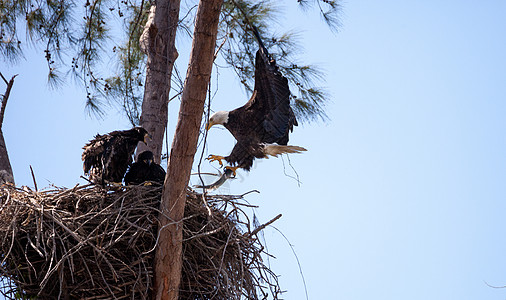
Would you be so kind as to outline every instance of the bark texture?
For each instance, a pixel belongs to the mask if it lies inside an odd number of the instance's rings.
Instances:
[[[2,130],[0,128],[0,184],[3,183],[9,182],[13,184],[15,183],[11,166],[6,146]]]
[[[141,45],[144,51],[147,55],[146,78],[144,96],[140,121],[140,125],[144,128],[151,134],[152,138],[151,142],[147,146],[143,143],[139,143],[138,153],[148,150],[153,151],[155,163],[160,163],[163,140],[166,126],[168,119],[168,105],[172,71],[176,59],[178,55],[175,45],[175,39],[179,16],[180,0],[157,0],[155,4],[157,6],[151,10],[151,14],[141,37]]]
[[[0,184],[8,182],[14,184],[14,180],[13,173],[8,154],[3,134],[2,128],[6,106],[14,81],[14,79],[17,75],[13,76],[8,82],[3,75],[0,74],[2,78],[7,85],[6,91],[3,96],[0,111]]]
[[[223,0],[201,0],[198,8],[191,54],[187,75],[184,86],[178,120],[169,159],[167,174],[162,195],[161,210],[164,213],[160,215],[161,230],[156,252],[155,277],[155,285],[156,299],[171,300],[178,300],[179,285],[181,276],[182,232],[182,222],[186,199],[186,191],[197,146],[199,131],[203,113],[207,89],[211,74],[215,48],[217,31],[221,8]]]

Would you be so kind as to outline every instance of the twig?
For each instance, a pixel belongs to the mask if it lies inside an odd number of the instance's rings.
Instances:
[[[227,37],[226,36],[223,40],[223,41],[215,52],[214,56],[213,61],[216,60],[217,57],[222,48],[226,42],[227,41]]]
[[[8,82],[1,72],[0,71],[0,76],[4,81],[8,86]]]
[[[282,214],[278,214],[277,216],[268,222],[264,224],[259,226],[252,231],[249,235],[250,236],[256,235],[258,232],[264,229],[271,224],[277,220],[282,217]]]
[[[205,130],[203,140],[203,146],[201,154],[197,168],[197,171],[199,175],[199,178],[202,184],[202,186],[205,186],[203,179],[201,175],[201,166],[206,148],[207,142],[208,130]],[[205,125],[209,122],[209,118],[211,101],[211,80],[209,80],[208,87],[208,101],[207,106],[206,121]],[[206,208],[208,213],[208,216],[211,216],[212,212],[207,202],[206,197],[207,191],[208,190],[204,189],[202,195],[202,201]]]
[[[246,195],[250,194],[251,193],[260,193],[260,191],[256,190],[253,190],[249,191],[245,193],[238,196],[238,198],[242,198]]]
[[[87,178],[81,175],[80,178],[85,179],[83,180],[89,181],[87,182],[91,185],[95,185],[96,184]]]
[[[14,279],[4,281],[0,286],[0,291],[10,299],[16,293],[22,293],[28,297],[38,295],[45,299],[56,299],[62,288],[68,289],[70,298],[89,299],[148,299],[152,286],[152,263],[154,254],[151,250],[157,243],[159,228],[156,215],[162,188],[134,186],[118,190],[92,185],[64,189],[58,188],[48,191],[21,190],[13,186],[6,186],[0,190],[0,198],[4,201],[0,216],[0,253],[6,253],[5,262],[0,265],[0,276]],[[183,227],[183,274],[180,299],[279,299],[281,295],[277,277],[265,264],[264,258],[269,256],[257,235],[258,231],[272,223],[275,219],[251,231],[250,218],[243,209],[244,200],[235,195],[206,195],[212,217],[208,216],[207,208],[201,201],[202,194],[188,189],[185,216],[181,223]],[[19,222],[14,219],[19,220],[30,219],[19,231]],[[78,200],[80,207],[76,209],[75,204]]]
[[[285,235],[277,228],[273,226],[274,229],[280,233],[282,237],[283,237],[290,247],[296,259],[300,274],[302,279],[305,292],[306,299],[309,299],[306,283],[305,279],[300,262],[298,257],[293,246]]]
[[[38,189],[34,173],[32,166],[30,164],[29,168],[30,166],[30,169],[34,185],[36,192],[38,192]]]
[[[296,177],[290,175],[286,172],[286,168],[283,156],[281,156],[283,167],[283,169],[284,175],[296,181],[299,187],[300,187],[302,182],[300,180],[298,172],[296,170],[291,163],[291,162],[290,158],[288,154],[286,154],[288,161],[288,163],[294,173],[295,173]]]
[[[6,260],[9,256],[11,251],[14,244],[15,238],[15,231],[16,227],[15,226],[16,218],[14,217],[12,224],[12,240],[7,253],[1,263],[2,266]]]

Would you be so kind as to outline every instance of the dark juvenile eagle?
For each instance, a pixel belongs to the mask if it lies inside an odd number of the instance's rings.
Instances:
[[[255,84],[253,93],[249,101],[243,106],[231,111],[218,111],[211,116],[206,130],[217,124],[223,125],[233,135],[237,142],[229,155],[225,157],[216,155],[211,155],[207,158],[212,161],[218,160],[221,166],[223,158],[233,167],[226,167],[235,171],[238,167],[249,171],[255,158],[268,158],[268,155],[275,156],[284,153],[297,153],[307,150],[301,147],[287,145],[289,138],[289,132],[293,131],[293,127],[298,125],[294,114],[290,106],[290,93],[288,81],[279,71],[275,61],[270,58],[256,31],[255,32],[261,48],[256,52],[255,71]]]
[[[148,132],[143,127],[136,127],[129,130],[119,131],[115,131],[102,135],[97,134],[93,140],[92,140],[83,147],[84,150],[82,156],[84,173],[89,175],[91,181],[102,184],[106,182],[121,183],[128,166],[132,163],[132,155],[140,141],[146,143],[149,136]]]
[[[151,182],[162,185],[164,181],[166,173],[164,169],[153,161],[154,159],[153,153],[150,151],[144,151],[138,155],[137,161],[131,165],[125,175],[124,180],[126,185],[136,185],[141,184],[145,182]]]

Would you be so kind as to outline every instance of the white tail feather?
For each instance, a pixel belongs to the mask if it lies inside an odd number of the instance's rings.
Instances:
[[[269,155],[277,157],[279,154],[288,153],[300,153],[303,151],[307,151],[305,148],[297,146],[285,145],[270,144],[266,144],[264,147],[264,153],[267,155],[265,156]]]

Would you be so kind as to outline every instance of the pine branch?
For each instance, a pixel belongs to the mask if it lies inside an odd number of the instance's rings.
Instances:
[[[297,34],[293,32],[288,32],[278,35],[273,33],[270,24],[274,22],[277,11],[275,6],[269,4],[269,0],[260,3],[244,0],[228,0],[225,6],[223,21],[224,25],[223,35],[227,36],[227,43],[223,53],[224,60],[232,67],[246,91],[251,93],[254,85],[255,55],[258,45],[256,40],[252,33],[251,28],[256,27],[260,33],[263,42],[271,55],[276,61],[282,73],[289,81],[292,94],[292,106],[297,117],[301,121],[327,120],[324,105],[328,102],[329,96],[322,88],[316,86],[325,80],[323,72],[316,67],[311,65],[296,63],[296,57],[301,48],[297,42]],[[337,6],[336,1],[310,1],[315,2],[322,13],[325,5],[333,8],[332,14],[337,14]]]
[[[146,55],[140,49],[139,39],[146,21],[151,2],[146,0],[111,2],[111,0],[83,0],[85,14],[83,18],[71,18],[83,5],[69,0],[13,0],[0,2],[0,54],[4,60],[13,62],[21,56],[23,47],[17,36],[17,23],[26,25],[27,39],[34,44],[43,43],[48,69],[48,84],[55,88],[65,81],[63,68],[69,66],[73,76],[82,83],[85,90],[87,112],[98,117],[103,116],[107,103],[121,107],[129,121],[134,125],[138,125],[143,95],[145,76]],[[254,86],[255,56],[258,45],[254,36],[249,28],[253,26],[257,28],[267,49],[278,64],[285,77],[289,79],[292,95],[292,105],[300,121],[320,119],[324,119],[324,106],[329,96],[319,87],[324,77],[321,72],[313,66],[296,62],[300,47],[297,42],[297,34],[292,32],[274,33],[272,24],[279,20],[278,16],[283,12],[279,2],[271,0],[254,1],[250,0],[226,0],[223,5],[218,38],[223,45],[220,54],[227,64],[236,74],[245,90],[251,92]],[[118,71],[102,74],[104,70],[102,62],[107,56],[112,16],[124,19],[126,39],[123,45],[113,47],[111,51],[117,55]],[[333,31],[339,27],[340,0],[297,0],[302,9],[315,8]],[[196,6],[187,6],[178,23],[178,35],[192,37]],[[182,87],[176,75],[172,89],[176,94],[180,92]],[[76,53],[72,57],[72,62],[66,61],[71,52]]]

